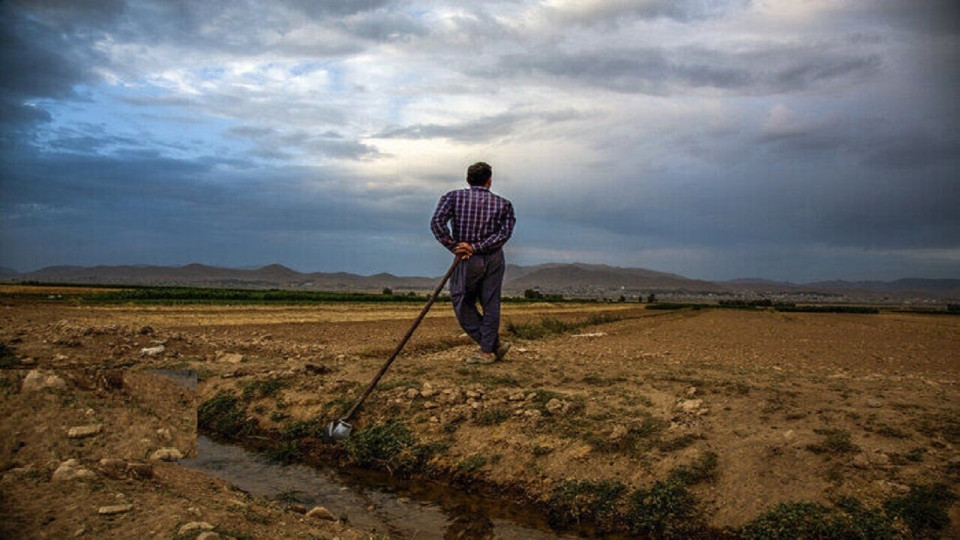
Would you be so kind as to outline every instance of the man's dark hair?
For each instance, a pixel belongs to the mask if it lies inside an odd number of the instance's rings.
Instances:
[[[469,167],[467,171],[467,181],[470,186],[483,186],[492,177],[492,169],[490,165],[484,162],[477,162]]]

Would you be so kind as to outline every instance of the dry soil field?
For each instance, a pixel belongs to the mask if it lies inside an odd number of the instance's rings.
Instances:
[[[824,536],[960,538],[960,391],[960,317],[908,314],[828,314],[722,310],[659,311],[628,304],[506,304],[503,320],[513,347],[505,362],[483,367],[463,363],[473,348],[459,330],[447,305],[438,303],[354,420],[356,430],[346,445],[327,444],[318,437],[324,425],[350,405],[390,353],[421,307],[417,304],[338,304],[303,306],[94,306],[61,302],[44,294],[35,301],[8,294],[0,311],[0,341],[5,345],[0,393],[0,534],[13,538],[113,537],[364,538],[372,535],[339,521],[305,516],[282,502],[253,499],[221,482],[162,459],[171,448],[187,456],[196,451],[195,425],[205,432],[265,447],[279,460],[317,460],[389,471],[396,476],[428,477],[452,488],[494,495],[542,513],[556,527],[643,537],[777,537],[777,530]],[[181,387],[149,371],[158,369],[192,370],[198,375],[197,389]]]

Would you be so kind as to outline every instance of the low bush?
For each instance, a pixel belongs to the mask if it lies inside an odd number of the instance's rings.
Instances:
[[[915,537],[936,537],[936,532],[941,530],[947,526],[950,520],[947,511],[950,505],[956,500],[956,496],[945,483],[937,483],[927,486],[911,485],[911,491],[905,495],[893,498],[884,503],[884,508],[888,515],[901,519],[907,524]]]

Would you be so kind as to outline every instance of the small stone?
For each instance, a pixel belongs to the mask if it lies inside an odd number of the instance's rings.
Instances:
[[[879,408],[883,407],[883,403],[881,400],[872,398],[868,399],[866,403],[867,407],[874,408]]]
[[[405,396],[406,398],[411,400],[416,398],[416,397],[420,396],[420,391],[414,388],[411,388],[406,391]]]
[[[94,472],[80,466],[76,459],[71,459],[61,464],[53,474],[51,479],[55,482],[77,480],[82,480],[92,478],[96,476]]]
[[[165,345],[159,345],[154,347],[142,348],[140,352],[141,356],[157,356],[163,354],[165,351]]]
[[[158,438],[162,441],[167,442],[172,441],[172,435],[170,429],[166,428],[161,428],[156,431]]]
[[[435,389],[429,388],[425,388],[425,389],[419,392],[419,395],[424,398],[429,398],[435,395],[436,393]]]
[[[466,397],[470,399],[478,399],[482,398],[482,394],[478,392],[471,390],[467,390],[465,393]]]
[[[151,460],[172,461],[182,459],[183,455],[177,448],[169,447],[161,448],[153,452],[150,457]]]
[[[90,425],[72,427],[68,431],[68,438],[82,438],[92,436],[98,434],[102,431],[102,424],[94,424]]]
[[[691,387],[687,390],[686,394],[688,397],[692,397],[696,395],[698,391],[699,390],[695,387]]]
[[[526,395],[522,392],[517,392],[515,393],[510,395],[508,398],[509,401],[523,401],[526,399]]]
[[[548,412],[553,415],[560,415],[565,414],[569,407],[569,404],[561,399],[554,398],[547,402],[545,407]]]
[[[133,504],[122,504],[120,505],[103,506],[99,508],[98,513],[101,515],[113,515],[121,513],[130,512],[133,508]]]
[[[701,408],[703,402],[699,399],[695,399],[691,400],[684,400],[677,404],[676,408],[684,412],[691,413],[696,411]]]
[[[436,402],[431,401],[427,401],[423,403],[423,408],[428,410],[436,408],[438,406]]]
[[[206,531],[199,534],[196,538],[196,540],[218,540],[221,538],[219,534],[213,531]]]
[[[319,519],[323,520],[336,521],[337,519],[329,510],[322,506],[316,506],[306,513],[307,517]]]
[[[184,535],[192,531],[201,530],[206,531],[213,530],[214,526],[209,523],[201,521],[196,521],[194,522],[190,522],[181,526],[177,533],[180,535]]]
[[[620,425],[615,425],[608,438],[611,441],[618,441],[624,437],[628,434],[628,430],[626,426]]]
[[[31,391],[49,389],[65,389],[67,385],[64,379],[54,374],[46,374],[38,370],[31,370],[26,376],[22,384],[21,391]]]
[[[244,355],[237,353],[222,353],[217,357],[217,361],[228,363],[234,363],[232,364],[241,363],[244,359]]]

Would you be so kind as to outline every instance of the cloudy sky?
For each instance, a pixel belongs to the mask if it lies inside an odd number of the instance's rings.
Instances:
[[[466,166],[481,159],[494,167],[494,190],[514,201],[519,222],[506,254],[512,263],[582,262],[641,267],[705,279],[757,277],[792,281],[960,277],[960,8],[955,0],[503,0],[499,1],[379,0],[3,0],[0,11],[0,266],[27,271],[50,265],[144,264],[255,267],[278,262],[298,270],[439,276],[449,257],[429,233],[428,220],[442,192],[463,186]]]

